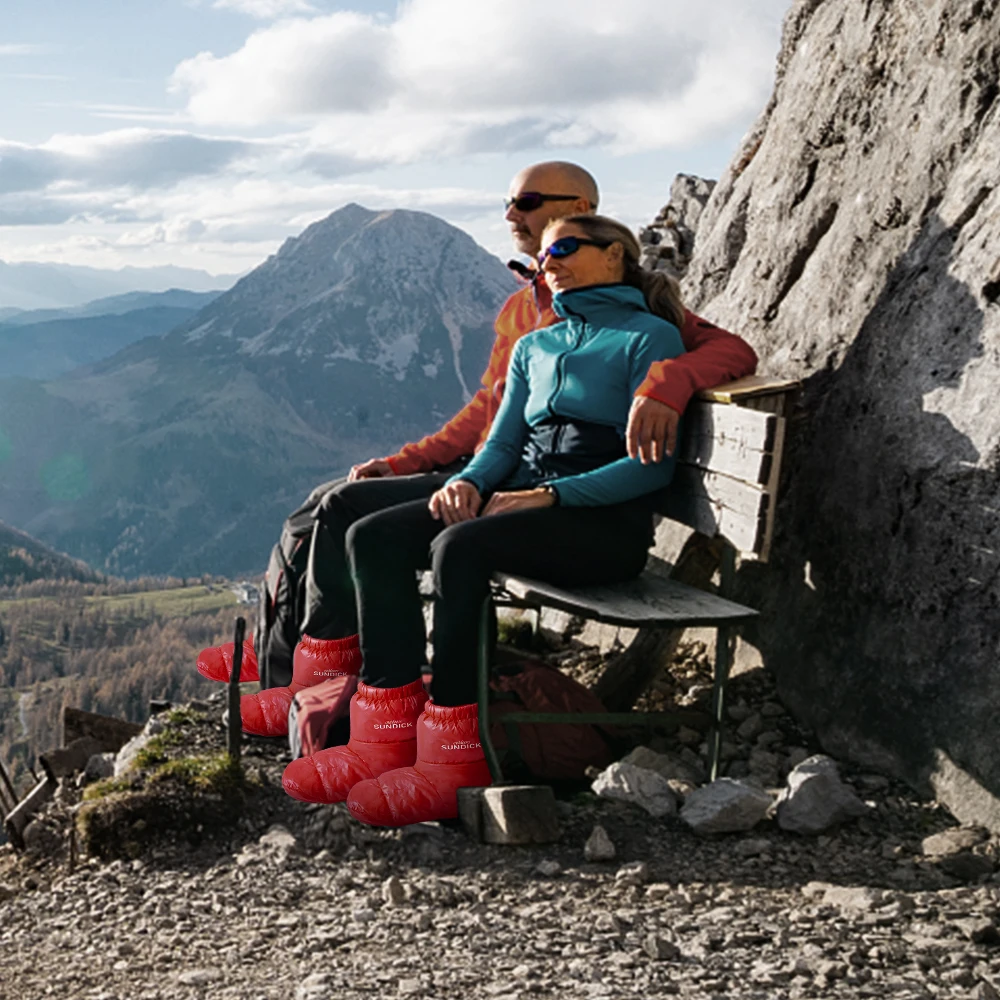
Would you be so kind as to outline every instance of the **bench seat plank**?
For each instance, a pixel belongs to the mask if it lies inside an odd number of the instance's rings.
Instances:
[[[547,583],[495,572],[493,579],[509,593],[526,603],[555,608],[609,624],[636,628],[647,627],[712,626],[749,621],[760,614],[755,610],[671,579],[646,574],[634,580],[619,584],[573,588],[563,588]]]

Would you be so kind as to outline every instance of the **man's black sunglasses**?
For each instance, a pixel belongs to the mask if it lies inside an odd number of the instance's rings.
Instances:
[[[541,267],[548,257],[559,259],[570,256],[578,251],[583,246],[594,246],[604,249],[612,244],[608,241],[602,241],[572,236],[567,236],[556,240],[538,255],[538,262]]]
[[[544,194],[536,192],[525,192],[514,198],[504,198],[504,205],[505,211],[509,211],[512,206],[520,212],[529,212],[540,208],[546,201],[572,201],[582,197],[578,195],[556,194]]]

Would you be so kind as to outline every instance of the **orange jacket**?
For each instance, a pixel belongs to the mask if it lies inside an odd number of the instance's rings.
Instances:
[[[502,306],[494,325],[496,336],[481,387],[467,404],[438,431],[404,447],[387,459],[395,474],[404,475],[432,470],[474,453],[485,440],[502,398],[511,352],[518,339],[533,330],[559,322],[551,306],[551,294],[543,281],[514,292]],[[674,359],[654,363],[636,394],[651,397],[682,413],[695,392],[754,373],[758,356],[744,340],[687,311],[684,325],[680,332],[687,353]]]

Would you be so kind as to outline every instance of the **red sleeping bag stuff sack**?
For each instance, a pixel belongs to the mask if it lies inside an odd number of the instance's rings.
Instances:
[[[575,680],[543,661],[531,659],[504,667],[491,685],[496,695],[491,706],[491,739],[507,770],[509,748],[507,734],[502,721],[504,712],[521,711],[548,712],[605,712],[605,708],[598,698]],[[517,725],[520,745],[519,752],[524,764],[534,777],[553,781],[583,779],[586,768],[593,766],[603,769],[611,763],[612,753],[600,727],[589,724],[538,724],[522,723]]]
[[[345,674],[301,690],[294,697],[290,708],[288,721],[289,743],[293,758],[312,755],[331,746],[346,744],[349,737],[349,712],[350,702],[357,688],[358,675]]]

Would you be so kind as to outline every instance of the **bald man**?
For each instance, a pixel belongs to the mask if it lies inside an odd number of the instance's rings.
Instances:
[[[395,455],[356,464],[350,471],[350,480],[427,472],[473,454],[486,439],[501,398],[511,351],[517,340],[529,331],[558,322],[551,305],[551,295],[544,281],[534,281],[533,271],[511,264],[528,283],[506,301],[495,322],[496,341],[480,389],[470,402],[437,432],[400,449]],[[682,334],[687,353],[676,360],[656,364],[634,398],[626,434],[629,456],[645,462],[658,461],[674,451],[680,417],[693,393],[754,372],[758,360],[751,347],[739,338],[688,312]],[[574,163],[552,160],[527,167],[513,178],[505,205],[514,249],[536,260],[544,227],[555,218],[598,211],[599,197],[598,185],[590,173]]]
[[[347,481],[318,487],[303,506],[288,519],[282,541],[293,540],[293,528],[301,548],[311,522],[308,565],[298,586],[290,577],[287,552],[269,568],[256,647],[267,658],[271,685],[287,685],[292,677],[293,644],[304,634],[321,643],[348,635],[355,611],[329,596],[343,591],[343,581],[328,578],[331,547],[343,546],[343,525],[376,510],[430,496],[477,451],[486,438],[502,398],[511,351],[519,338],[534,330],[557,322],[549,289],[532,267],[510,263],[525,284],[507,299],[494,322],[495,340],[481,386],[471,400],[438,431],[391,454],[352,466]],[[635,396],[626,433],[628,454],[646,463],[658,461],[674,450],[679,419],[693,393],[754,372],[757,358],[752,349],[739,338],[688,312],[681,333],[687,353],[673,360],[655,363]],[[543,229],[552,219],[597,211],[600,191],[592,175],[574,163],[551,161],[528,166],[513,178],[505,204],[514,249],[536,261]],[[284,599],[274,591],[283,586]]]

